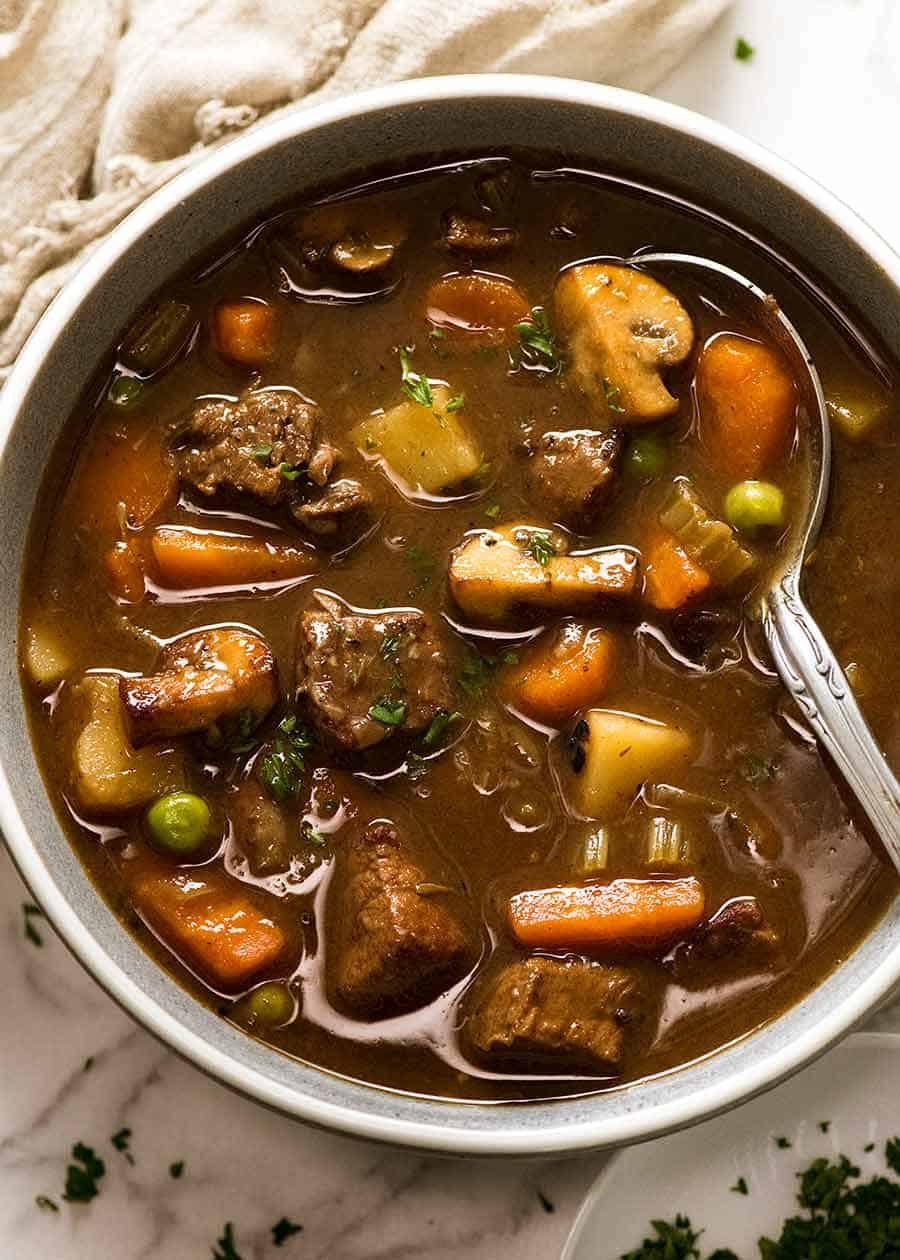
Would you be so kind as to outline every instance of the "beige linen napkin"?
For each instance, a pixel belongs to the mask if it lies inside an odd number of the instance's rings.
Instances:
[[[96,243],[142,199],[203,152],[276,110],[294,108],[390,81],[437,74],[486,71],[547,73],[607,82],[644,91],[664,76],[730,0],[129,0],[0,0],[0,380],[48,301]]]

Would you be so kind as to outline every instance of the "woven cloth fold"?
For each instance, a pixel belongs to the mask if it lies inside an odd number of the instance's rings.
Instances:
[[[730,0],[467,0],[454,4],[437,0],[129,0],[0,0],[0,380],[49,300],[95,246],[139,202],[201,154],[269,115],[392,81],[446,73],[492,71],[549,73],[648,90],[676,64]]]

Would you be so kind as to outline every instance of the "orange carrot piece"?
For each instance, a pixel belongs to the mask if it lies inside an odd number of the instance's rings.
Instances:
[[[788,365],[782,355],[771,347],[736,334],[720,334],[708,341],[700,355],[696,378],[699,407],[701,440],[718,466],[738,479],[756,479],[787,452],[795,428],[796,390]]]
[[[177,475],[161,431],[136,418],[124,423],[119,418],[114,425],[104,426],[102,422],[81,458],[71,489],[73,513],[79,522],[87,524],[95,531],[121,533],[121,517],[123,513],[131,527],[140,527],[147,523],[175,493]]]
[[[676,879],[618,879],[606,884],[546,888],[522,892],[511,898],[508,914],[511,930],[520,943],[530,948],[561,949],[654,948],[668,943],[694,929],[704,917],[705,899],[702,884],[694,876]]]
[[[151,547],[155,569],[163,586],[179,589],[222,587],[265,582],[284,582],[313,573],[317,568],[317,558],[314,549],[270,541],[263,538],[205,531],[185,526],[159,526],[152,532]]]
[[[523,294],[509,280],[476,272],[444,276],[431,285],[426,296],[426,315],[429,322],[459,340],[471,340],[475,345],[498,344],[515,339],[514,326],[529,317],[530,307]]]
[[[212,320],[212,332],[216,348],[223,357],[233,362],[251,367],[265,363],[273,356],[275,348],[275,311],[268,304],[255,298],[221,302],[216,306]]]
[[[138,537],[131,537],[126,540],[117,542],[104,555],[103,562],[107,575],[110,592],[118,599],[126,603],[140,603],[146,594],[145,575],[145,559],[143,547]]]
[[[549,725],[560,725],[580,710],[598,702],[608,689],[614,661],[616,640],[611,632],[571,621],[565,623],[528,650],[519,664],[506,667],[499,680],[501,693],[507,701],[530,717]]]
[[[660,610],[668,611],[679,608],[708,589],[711,584],[710,574],[693,561],[675,537],[667,534],[656,535],[642,550],[645,576],[645,597],[652,606]]]
[[[222,991],[240,990],[258,976],[286,960],[292,951],[292,938],[280,920],[284,912],[271,895],[252,895],[222,872],[166,870],[162,865],[137,858],[134,871],[124,870],[136,909],[169,948],[213,987]]]

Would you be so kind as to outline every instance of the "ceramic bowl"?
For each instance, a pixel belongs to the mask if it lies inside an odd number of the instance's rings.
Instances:
[[[350,1134],[442,1152],[534,1156],[629,1143],[679,1128],[726,1109],[781,1080],[817,1056],[875,1008],[900,979],[900,907],[893,909],[851,956],[804,1000],[736,1044],[669,1074],[597,1096],[502,1105],[434,1101],[357,1083],[282,1056],[236,1030],[186,994],[133,940],[100,897],[75,857],[50,806],[29,739],[16,667],[16,616],[26,534],[45,458],[108,348],[151,293],[235,228],[265,214],[274,204],[324,184],[349,184],[373,165],[415,163],[435,154],[471,155],[522,149],[562,152],[575,164],[627,173],[650,184],[673,188],[742,222],[828,284],[849,313],[864,311],[869,326],[888,345],[900,350],[900,260],[846,206],[788,164],[716,124],[656,99],[584,83],[539,77],[465,76],[413,82],[290,113],[235,139],[180,175],[131,214],[89,259],[52,304],[23,350],[0,399],[0,825],[18,868],[64,941],[112,997],[159,1038],[216,1079],[288,1115]]]

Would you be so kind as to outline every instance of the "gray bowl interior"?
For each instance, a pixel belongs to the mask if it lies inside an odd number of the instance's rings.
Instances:
[[[329,1124],[437,1148],[532,1151],[613,1143],[622,1134],[638,1138],[678,1122],[673,1106],[685,1104],[692,1117],[732,1101],[728,1088],[746,1093],[798,1066],[790,1048],[800,1042],[824,1050],[815,1033],[826,1013],[852,1008],[854,996],[878,972],[883,990],[894,975],[900,906],[817,991],[765,1028],[720,1053],[668,1076],[608,1094],[556,1102],[497,1106],[443,1103],[404,1097],[341,1079],[285,1058],[242,1036],[186,995],[132,940],[88,881],[50,808],[29,742],[15,659],[17,599],[26,533],[45,456],[102,356],[149,294],[234,228],[311,187],[351,181],[374,164],[416,162],[430,154],[498,152],[514,146],[579,154],[580,164],[638,172],[649,182],[690,190],[693,198],[757,223],[762,235],[789,248],[865,314],[887,345],[900,345],[900,298],[894,279],[849,235],[790,187],[743,158],[662,119],[631,112],[627,94],[612,94],[606,105],[575,101],[544,86],[541,96],[497,90],[455,99],[408,101],[326,121],[305,134],[287,135],[283,126],[251,137],[253,151],[232,145],[241,163],[213,171],[207,182],[183,198],[164,193],[143,210],[153,221],[120,257],[108,252],[103,278],[48,329],[50,338],[0,403],[1,434],[12,428],[0,464],[0,675],[3,687],[0,759],[32,847],[26,864],[21,841],[12,846],[24,869],[35,870],[35,858],[83,925],[83,932],[63,931],[84,961],[83,938],[88,936],[143,995],[130,1008],[159,1031],[151,1012],[159,1009],[234,1065],[228,1082],[306,1118],[322,1119],[306,1102],[333,1106]],[[391,1120],[423,1126],[413,1138],[390,1125]]]

